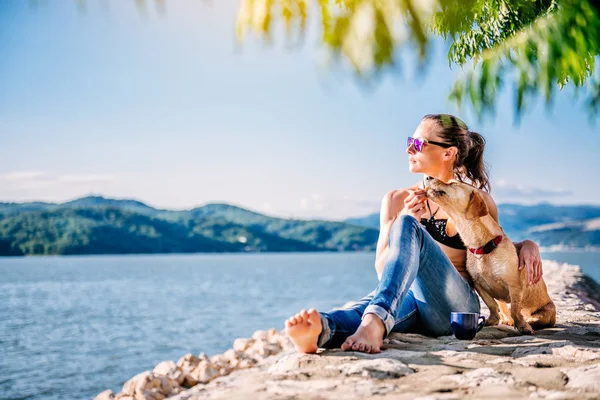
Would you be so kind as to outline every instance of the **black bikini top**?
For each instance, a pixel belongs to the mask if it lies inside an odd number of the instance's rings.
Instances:
[[[458,233],[453,236],[447,236],[446,229],[447,219],[431,219],[421,218],[420,222],[426,229],[429,232],[433,239],[447,246],[456,249],[463,250],[467,249],[463,242]]]
[[[460,250],[466,250],[466,247],[463,242],[458,233],[453,236],[449,236],[446,232],[447,219],[434,219],[435,215],[439,211],[439,207],[432,215],[429,203],[427,199],[427,207],[431,216],[427,219],[425,218],[421,218],[420,222],[426,229],[429,232],[433,239],[449,247]]]

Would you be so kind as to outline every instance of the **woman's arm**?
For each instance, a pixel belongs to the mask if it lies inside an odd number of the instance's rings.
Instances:
[[[530,286],[536,284],[541,278],[543,274],[541,256],[538,245],[534,242],[530,240],[523,240],[525,241],[513,243],[517,249],[519,256],[519,269],[527,268],[528,276],[528,280],[527,285]]]
[[[535,284],[540,280],[543,274],[541,258],[539,248],[536,243],[530,240],[525,240],[521,242],[515,242],[513,243],[517,250],[519,258],[519,269],[527,268],[528,286]],[[483,192],[490,215],[499,223],[498,213],[498,209],[492,197],[487,192]]]

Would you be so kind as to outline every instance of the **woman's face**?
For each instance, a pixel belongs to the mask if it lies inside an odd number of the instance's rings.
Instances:
[[[424,143],[420,152],[415,149],[415,146],[413,142],[406,150],[409,160],[409,171],[415,173],[422,173],[430,175],[434,175],[441,167],[442,155],[446,149],[442,147],[432,144]],[[435,134],[435,125],[430,121],[422,121],[412,136],[413,138],[424,139],[437,142],[444,142],[444,140]]]

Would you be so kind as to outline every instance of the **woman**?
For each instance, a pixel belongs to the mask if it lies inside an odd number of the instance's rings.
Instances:
[[[313,308],[302,311],[285,321],[286,334],[299,352],[314,353],[319,347],[375,353],[380,352],[383,340],[391,332],[415,332],[433,336],[451,334],[450,311],[480,312],[479,298],[472,287],[466,268],[466,250],[451,220],[435,203],[427,199],[423,184],[419,183],[408,188],[387,193],[382,201],[380,215],[380,231],[376,252],[375,268],[379,279],[377,288],[359,301],[346,308],[320,313]],[[497,206],[489,194],[489,182],[483,159],[485,140],[477,133],[469,131],[465,123],[456,117],[445,114],[425,116],[408,142],[409,171],[447,182],[453,180],[468,181],[481,191],[492,217],[498,220]],[[527,267],[529,284],[537,283],[542,274],[539,250],[532,240],[514,244],[519,252],[520,268]]]

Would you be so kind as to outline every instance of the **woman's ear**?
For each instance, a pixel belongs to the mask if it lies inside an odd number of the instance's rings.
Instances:
[[[484,199],[481,194],[477,190],[472,190],[470,198],[467,206],[466,213],[466,219],[472,220],[488,215],[489,211]]]
[[[458,150],[456,147],[453,146],[446,149],[444,155],[447,159],[451,160],[455,160],[457,156]]]

